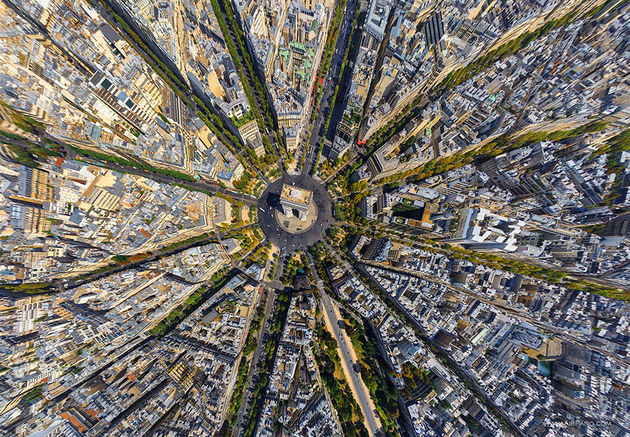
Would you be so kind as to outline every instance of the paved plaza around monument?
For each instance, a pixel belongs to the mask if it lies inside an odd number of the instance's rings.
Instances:
[[[330,196],[324,186],[307,174],[295,175],[289,175],[285,173],[282,177],[270,184],[260,198],[258,204],[258,223],[268,240],[277,246],[288,251],[301,250],[320,241],[324,236],[326,231],[334,221],[332,214],[332,204]],[[284,184],[312,192],[311,207],[304,222],[296,217],[287,217],[281,205],[280,198]]]

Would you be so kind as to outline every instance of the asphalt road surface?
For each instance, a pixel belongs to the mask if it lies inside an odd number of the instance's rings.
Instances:
[[[319,147],[320,143],[325,140],[328,132],[331,132],[328,136],[331,142],[334,137],[336,127],[343,113],[344,105],[341,104],[347,91],[348,84],[341,83],[339,93],[336,99],[341,103],[334,108],[337,108],[334,115],[331,119],[328,131],[324,132],[325,123],[327,119],[335,88],[337,84],[347,44],[352,42],[348,40],[351,31],[358,0],[348,0],[339,32],[336,39],[335,46],[328,71],[324,80],[324,89],[321,97],[319,111],[314,122],[308,148],[308,154],[304,168],[308,173],[313,173],[317,170],[313,168]],[[344,77],[353,71],[348,65],[344,72]]]
[[[114,170],[123,173],[129,173],[143,176],[158,182],[168,184],[179,184],[188,186],[192,188],[209,192],[212,194],[219,192],[232,197],[233,199],[241,201],[245,204],[250,205],[256,204],[256,199],[254,196],[240,192],[223,188],[215,184],[201,181],[185,181],[174,177],[153,172],[154,171],[144,170],[129,166],[118,164],[114,162],[102,160],[92,157],[85,157],[81,156],[80,159],[88,163],[92,163],[96,165]],[[78,159],[77,153],[69,149],[66,156],[67,159]]]
[[[335,337],[339,345],[341,352],[341,357],[344,361],[348,370],[352,385],[355,387],[355,391],[357,396],[357,400],[365,417],[365,422],[367,426],[370,436],[381,436],[380,428],[375,417],[375,412],[370,408],[369,396],[366,392],[360,376],[355,369],[353,360],[349,349],[353,346],[346,343],[345,338],[339,326],[339,319],[333,309],[333,304],[327,294],[323,291],[321,300],[325,311],[332,325]]]
[[[268,240],[280,248],[290,253],[296,250],[303,249],[316,243],[324,237],[326,231],[333,223],[331,198],[323,185],[313,179],[310,175],[305,173],[298,175],[291,175],[285,174],[279,179],[269,185],[258,201],[258,223]],[[284,182],[313,192],[313,200],[318,210],[318,216],[314,225],[304,232],[293,234],[282,229],[276,219],[276,213],[279,209],[279,196]]]

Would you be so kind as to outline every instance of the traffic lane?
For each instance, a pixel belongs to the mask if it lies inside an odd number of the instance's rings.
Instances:
[[[356,393],[362,411],[367,422],[370,434],[376,436],[380,434],[378,425],[374,416],[374,411],[371,409],[369,399],[365,391],[365,387],[359,375],[354,368],[354,362],[350,353],[349,348],[344,335],[339,327],[339,319],[332,307],[333,305],[330,298],[326,293],[322,293],[322,302],[333,329],[336,338],[344,361],[353,384],[355,388],[354,392]]]
[[[332,201],[323,185],[315,181],[307,175],[302,174],[293,176],[285,174],[284,177],[271,184],[262,195],[258,203],[258,223],[262,231],[270,241],[282,249],[297,250],[311,245],[322,239],[327,229],[333,224],[332,211]],[[318,216],[314,225],[303,233],[293,234],[280,229],[275,216],[276,208],[269,204],[269,195],[279,195],[283,183],[293,183],[297,186],[304,188],[313,192],[314,201],[318,209]],[[272,199],[273,204],[276,199]]]
[[[340,120],[343,114],[345,97],[348,93],[351,83],[350,77],[353,73],[353,68],[349,67],[343,71],[343,77],[338,78],[341,82],[339,91],[336,97],[336,101],[340,104],[335,104],[333,108],[333,112],[330,117],[330,124],[327,132],[324,132],[324,137],[332,141],[334,138],[334,134],[336,130],[336,127]],[[350,46],[349,57],[352,59],[356,58],[358,47],[358,43],[354,47]],[[354,35],[353,39],[358,38],[358,33]],[[341,69],[342,58],[339,62]],[[348,44],[352,45],[352,41],[348,41]]]
[[[131,167],[124,166],[107,161],[91,158],[81,158],[86,162],[107,168],[123,173],[130,173],[160,182],[172,184],[175,183],[208,191],[213,194],[218,192],[224,194],[241,201],[249,205],[257,205],[257,199],[253,196],[247,195],[243,193],[229,190],[213,184],[201,182],[193,182],[185,181],[169,176]]]
[[[347,45],[351,43],[348,39],[353,16],[347,12],[354,11],[355,7],[349,2],[345,12],[344,17],[331,62],[329,76],[332,80],[327,83],[323,92],[322,100],[326,104],[320,108],[319,114],[314,125],[316,135],[312,135],[309,144],[309,149],[313,149],[318,144],[327,136],[332,142],[331,133],[336,131],[336,126],[340,120],[340,116],[332,117],[328,132],[320,132],[322,126],[325,119],[327,119],[334,87],[341,78],[338,77],[340,72],[343,59]],[[313,171],[314,161],[309,159],[309,169],[303,169],[303,171],[309,173]],[[344,86],[339,95],[345,97],[348,87]]]
[[[243,391],[243,396],[240,408],[237,414],[237,426],[235,426],[233,436],[241,435],[240,431],[244,428],[245,424],[243,421],[245,417],[245,412],[249,404],[250,390],[253,384],[253,377],[259,374],[259,363],[260,353],[262,349],[261,345],[264,337],[268,330],[268,320],[275,302],[276,296],[275,292],[269,291],[265,305],[265,310],[262,324],[261,325],[262,328],[258,334],[257,345],[251,362],[252,364],[248,373],[247,381]]]

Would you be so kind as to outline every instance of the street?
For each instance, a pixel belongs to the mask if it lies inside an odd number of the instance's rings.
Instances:
[[[268,332],[268,320],[275,303],[276,295],[274,291],[269,290],[267,293],[267,299],[265,303],[265,307],[263,319],[260,330],[257,337],[257,345],[252,357],[246,383],[243,389],[243,397],[238,411],[236,423],[231,433],[235,437],[241,434],[245,426],[246,412],[249,405],[249,398],[254,381],[254,376],[257,376],[259,372],[260,353],[264,349],[262,342]],[[245,360],[245,357],[240,358]]]
[[[366,426],[370,436],[378,436],[382,434],[381,429],[380,422],[375,411],[375,407],[364,383],[360,376],[355,369],[354,362],[350,350],[353,346],[346,341],[346,337],[339,327],[340,319],[332,305],[334,305],[324,289],[321,289],[322,298],[321,299],[325,313],[326,318],[330,321],[337,343],[341,352],[342,366],[348,382],[364,416]]]
[[[343,113],[343,104],[336,105],[327,132],[323,132],[332,101],[336,86],[339,84],[340,88],[337,97],[339,104],[343,102],[349,83],[344,82],[339,76],[347,44],[351,43],[348,39],[352,29],[352,25],[357,5],[357,0],[348,0],[339,32],[337,36],[335,48],[332,56],[328,73],[324,82],[324,89],[321,97],[319,111],[313,124],[311,135],[308,146],[308,152],[302,172],[304,173],[315,174],[317,169],[313,168],[316,160],[321,142],[327,138],[332,141],[338,123]],[[351,69],[348,65],[344,72],[344,77],[352,73]]]
[[[268,186],[258,201],[258,224],[268,240],[281,249],[285,249],[289,252],[305,248],[314,244],[322,239],[326,231],[334,222],[332,215],[332,204],[329,194],[323,185],[310,177],[307,173],[295,176],[285,175]],[[284,230],[277,224],[276,213],[278,209],[278,198],[284,183],[289,183],[313,192],[313,200],[318,210],[317,220],[310,228],[300,233],[291,233]]]

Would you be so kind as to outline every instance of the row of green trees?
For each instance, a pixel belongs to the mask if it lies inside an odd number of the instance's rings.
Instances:
[[[14,144],[10,144],[6,143],[6,147],[8,148],[11,153],[13,159],[17,162],[27,167],[35,168],[39,168],[40,164],[30,152],[24,148]]]
[[[139,49],[139,53],[143,58],[183,101],[187,106],[193,110],[208,127],[230,150],[234,154],[238,156],[235,147],[244,147],[249,156],[256,161],[256,156],[252,149],[241,142],[239,138],[228,129],[221,118],[207,107],[200,98],[196,96],[188,86],[181,81],[177,75],[152,52],[149,48],[127,23],[124,19],[117,14],[105,1],[101,0],[102,5],[108,13],[115,21],[118,27],[122,29],[127,37],[136,44]],[[220,22],[223,14],[216,14]],[[250,101],[250,106],[255,109],[256,107]],[[251,89],[248,98],[251,97]],[[235,58],[235,63],[239,58]],[[248,166],[248,162],[243,164]]]
[[[194,182],[195,180],[191,175],[175,170],[157,167],[151,165],[143,162],[135,161],[105,153],[99,152],[89,149],[81,149],[72,145],[68,145],[68,147],[80,155],[90,157],[99,160],[114,163],[123,166],[133,167],[139,169],[171,177],[188,182]]]
[[[456,152],[450,155],[431,160],[416,168],[381,179],[380,183],[386,184],[395,182],[412,177],[417,181],[471,164],[475,161],[482,162],[507,152],[545,140],[552,141],[559,141],[579,136],[587,133],[600,131],[606,128],[607,122],[592,122],[571,130],[564,131],[560,130],[551,132],[546,131],[532,132],[527,133],[513,139],[510,135],[505,134],[479,148]]]
[[[326,83],[319,84],[327,75],[322,72],[328,72],[336,44],[336,42],[347,0],[337,1],[329,32],[326,41],[316,79],[315,86],[316,94],[315,103],[310,117],[311,124],[306,142],[307,146],[310,142],[310,137],[312,134],[312,124],[315,118],[318,113],[324,88]],[[300,159],[298,169],[301,170],[305,162],[307,151],[305,148]],[[317,167],[317,163],[320,159],[323,142],[320,145],[315,170]]]
[[[242,353],[241,361],[238,368],[236,381],[227,417],[227,422],[231,428],[234,426],[238,417],[238,413],[243,399],[244,391],[251,362],[249,355],[256,349],[258,332],[259,332],[264,318],[264,305],[265,299],[261,299],[256,310],[256,314],[251,323]]]
[[[276,305],[274,309],[273,316],[269,319],[275,321],[270,330],[270,338],[265,344],[265,353],[262,365],[259,370],[259,378],[254,387],[251,398],[249,400],[249,409],[245,427],[243,433],[243,437],[250,437],[254,435],[257,421],[260,412],[265,398],[266,390],[269,380],[269,376],[272,372],[273,368],[273,362],[290,303],[290,296],[286,294],[280,294],[276,299]]]
[[[92,278],[132,262],[141,261],[150,257],[152,254],[158,258],[163,257],[165,253],[175,249],[214,238],[212,234],[207,232],[202,234],[178,241],[159,247],[157,251],[141,253],[134,255],[114,255],[109,263],[96,269],[81,274],[74,278],[76,281],[88,280],[92,280]],[[208,244],[210,241],[206,241]]]
[[[630,289],[619,289],[603,285],[586,280],[576,280],[567,284],[568,288],[575,290],[585,291],[590,293],[604,296],[610,298],[618,299],[630,302]]]
[[[344,198],[335,202],[335,213],[337,220],[349,223],[354,222],[364,224],[368,222],[361,215],[361,211],[360,206],[361,202],[369,193],[367,181],[359,181],[348,185],[347,184],[341,187]]]
[[[454,86],[461,84],[475,75],[485,70],[495,62],[504,59],[510,55],[525,47],[532,42],[554,30],[569,24],[577,17],[578,8],[576,7],[561,18],[548,21],[534,31],[522,33],[517,37],[488,52],[484,55],[474,60],[466,66],[451,72],[434,90],[435,95],[441,93]]]
[[[371,397],[375,404],[384,432],[386,436],[395,436],[400,435],[399,428],[397,421],[400,416],[398,405],[398,390],[388,376],[391,371],[380,357],[375,339],[367,334],[368,330],[344,310],[344,319],[346,323],[346,331],[351,340],[361,366],[361,378],[370,392]]]
[[[283,284],[288,285],[292,283],[297,273],[301,270],[308,276],[310,281],[314,280],[306,257],[303,253],[299,253],[294,257],[290,259],[286,266],[284,271],[282,280]]]
[[[230,1],[222,0],[211,0],[211,4],[230,54],[236,68],[251,109],[250,110],[253,114],[261,131],[265,131],[265,123],[259,109],[258,102],[260,102],[261,108],[269,126],[273,126],[274,124],[272,108],[267,98],[267,94],[264,85],[260,82],[246,45],[246,38],[237,20]],[[266,134],[263,134],[263,139],[268,157],[276,155]],[[248,80],[249,76],[254,86],[258,98],[257,100]],[[231,28],[236,38],[236,44],[233,40],[230,33]],[[243,61],[247,70],[247,77],[243,66]],[[269,158],[264,162],[270,165]],[[282,143],[278,134],[278,140],[281,145]],[[266,137],[268,141],[264,141]]]
[[[533,41],[547,34],[551,31],[567,25],[577,18],[577,7],[559,19],[549,21],[534,31],[524,33],[514,39],[503,44],[497,48],[476,59],[466,66],[453,71],[431,91],[432,96],[437,96],[451,88],[462,83],[491,66],[495,62],[501,60],[526,46]],[[367,143],[368,150],[372,151],[384,144],[392,137],[399,132],[412,120],[419,117],[424,106],[419,106],[424,95],[419,95],[401,111],[402,114],[377,131]]]
[[[45,160],[49,157],[54,156],[63,156],[62,150],[59,145],[49,141],[45,141],[44,145],[36,144],[25,138],[17,134],[0,130],[0,143],[4,144],[13,159],[17,162],[28,167],[35,168],[40,168],[39,160]],[[34,133],[39,132],[30,126]],[[28,126],[21,126],[23,131]],[[14,120],[12,124],[19,125]],[[12,111],[17,115],[17,111]]]
[[[244,393],[244,389],[247,381],[247,377],[250,365],[250,361],[245,355],[241,359],[237,372],[237,376],[227,416],[227,422],[230,427],[234,427],[238,418],[238,414],[242,401]]]
[[[231,37],[228,26],[225,20],[225,15],[227,15],[229,20],[232,15],[228,11],[225,2],[221,2],[226,9],[226,13],[224,14],[217,0],[211,0],[211,4],[231,57],[237,69],[239,76],[241,82],[250,106],[250,110],[257,122],[260,129],[264,129],[264,123],[260,113],[256,104],[256,101],[249,83],[244,75],[243,67],[234,42]],[[239,25],[233,27],[235,35],[239,37],[238,33]],[[230,20],[230,25],[233,26],[232,20]]]
[[[515,434],[515,428],[495,406],[490,403],[488,398],[473,385],[459,366],[439,347],[429,338],[425,332],[417,327],[414,320],[408,313],[404,312],[395,304],[392,296],[387,293],[383,292],[379,286],[371,276],[359,269],[357,271],[372,293],[379,297],[387,305],[390,310],[402,320],[406,320],[415,333],[432,352],[440,359],[441,363],[459,377],[466,387],[473,393],[474,397],[486,406],[498,419],[503,429],[511,434]],[[409,382],[408,373],[411,369],[412,377],[418,377],[415,384],[426,384],[432,387],[434,386],[432,381],[430,372],[424,369],[416,368],[415,371],[413,366],[403,367],[403,376],[405,382]]]
[[[496,255],[491,253],[471,251],[457,246],[445,244],[445,247],[451,255],[457,258],[475,263],[482,264],[488,267],[509,271],[516,274],[520,274],[544,280],[554,284],[560,284],[568,276],[564,272],[541,266],[530,264]]]
[[[341,423],[343,434],[348,437],[359,436],[367,436],[368,433],[363,422],[364,417],[344,377],[338,378],[335,374],[339,375],[343,374],[340,357],[337,352],[337,342],[319,321],[316,326],[317,342],[316,347],[313,347],[313,352],[319,368],[322,381],[329,395]]]
[[[239,145],[243,148],[245,146],[238,137],[233,134],[229,129],[224,126],[221,117],[209,109],[201,99],[193,95],[192,99],[199,109],[196,113],[200,118],[219,139],[229,148],[232,153],[236,154],[234,146]],[[195,107],[190,104],[191,109],[195,110]]]
[[[140,53],[147,62],[154,67],[157,67],[156,71],[168,84],[173,84],[178,88],[180,92],[187,90],[187,87],[169,67],[161,61],[128,24],[128,23],[111,8],[107,2],[101,0],[100,4],[116,22],[118,28],[123,30],[126,35],[135,43],[138,48],[142,49],[142,53]],[[183,98],[187,96],[179,95]]]
[[[325,44],[316,81],[326,76],[324,73],[328,71],[336,43],[337,38],[343,17],[343,13],[346,7],[347,0],[341,0],[336,3],[336,5],[331,25]],[[316,103],[314,107],[315,109],[319,108],[320,101],[325,84],[320,85],[317,82],[315,83],[317,96],[315,100]],[[311,122],[313,122],[318,110],[314,110],[311,115]]]
[[[174,309],[157,325],[150,331],[151,335],[159,338],[164,336],[174,329],[179,323],[191,314],[212,296],[218,290],[223,287],[229,278],[224,270],[213,278],[214,283],[212,288],[205,287],[201,287],[191,294],[184,303]]]
[[[587,279],[572,280],[567,273],[562,271],[551,268],[503,257],[503,256],[491,253],[474,251],[450,244],[444,244],[441,249],[436,242],[432,240],[426,240],[424,241],[437,247],[432,248],[424,246],[423,249],[428,251],[444,253],[452,257],[483,265],[489,267],[527,276],[546,281],[552,284],[561,285],[574,290],[585,291],[607,297],[630,301],[630,289],[619,289],[597,283]],[[392,237],[390,231],[390,238],[394,241],[404,244],[409,244],[400,238]]]
[[[21,293],[32,294],[49,294],[53,292],[53,289],[49,283],[41,282],[33,283],[9,284],[1,284],[0,282],[0,287],[4,290]]]
[[[337,82],[335,86],[335,90],[332,97],[327,118],[324,127],[324,137],[328,131],[331,119],[335,106],[341,81],[345,70],[354,35],[357,28],[357,22],[362,2],[360,0],[355,13],[351,30],[344,54]],[[317,174],[317,167],[320,160],[323,149],[324,141],[321,141],[314,167],[314,174]]]
[[[619,195],[619,190],[622,185],[625,168],[620,159],[623,152],[630,150],[630,129],[627,129],[614,137],[599,147],[593,155],[594,158],[606,153],[606,168],[608,173],[616,173],[616,178],[611,188],[611,192],[607,199],[608,203],[612,204]]]

